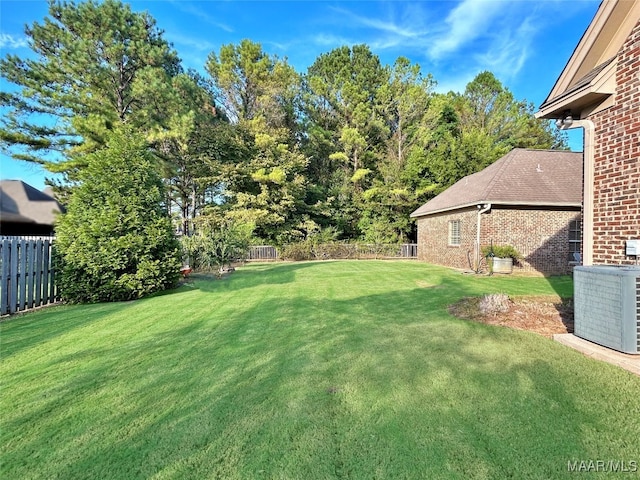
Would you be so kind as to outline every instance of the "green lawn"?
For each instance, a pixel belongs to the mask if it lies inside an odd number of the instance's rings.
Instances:
[[[536,334],[459,320],[447,314],[446,306],[464,296],[500,291],[511,295],[572,294],[570,278],[473,277],[416,262],[384,261],[346,261],[340,262],[247,265],[223,280],[197,280],[165,295],[128,303],[54,307],[13,318],[0,324],[2,479],[50,479],[219,478],[223,479],[444,478],[575,478],[567,462],[611,461],[640,462],[640,377],[608,364],[596,361]]]

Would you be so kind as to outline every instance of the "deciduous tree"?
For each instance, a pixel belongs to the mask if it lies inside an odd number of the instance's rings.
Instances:
[[[264,53],[261,45],[244,39],[239,45],[223,45],[218,54],[211,52],[206,67],[212,79],[215,91],[229,118],[238,129],[248,134],[247,157],[236,164],[232,172],[233,180],[227,183],[225,191],[228,201],[228,215],[238,222],[249,222],[255,225],[256,235],[271,242],[283,242],[303,235],[301,228],[307,218],[305,199],[307,185],[305,173],[307,160],[298,147],[299,125],[297,114],[300,80],[296,72],[286,61]]]

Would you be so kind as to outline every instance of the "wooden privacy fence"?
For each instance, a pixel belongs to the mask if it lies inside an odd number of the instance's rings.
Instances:
[[[18,237],[1,237],[0,245],[0,314],[4,315],[55,302],[58,298],[54,272],[52,266],[52,239],[30,239]]]

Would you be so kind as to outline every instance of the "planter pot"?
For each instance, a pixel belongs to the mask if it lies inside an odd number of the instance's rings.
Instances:
[[[494,257],[493,260],[493,273],[499,273],[508,274],[512,273],[513,269],[513,259],[509,257],[508,258]]]

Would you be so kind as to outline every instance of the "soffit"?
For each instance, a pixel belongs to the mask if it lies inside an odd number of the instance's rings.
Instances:
[[[640,19],[640,0],[605,0],[600,5],[594,17],[574,51],[547,98],[535,115],[539,118],[558,118],[563,109],[570,107],[581,109],[603,100],[609,95],[615,91],[615,76],[608,72],[605,89],[600,85],[578,91],[574,88],[579,84],[593,71],[606,64],[611,67],[615,67],[615,61],[611,62],[612,58],[616,57],[625,41]],[[587,96],[584,100],[577,101],[580,95]],[[576,117],[581,111],[572,112]],[[573,94],[568,93],[573,90]]]

